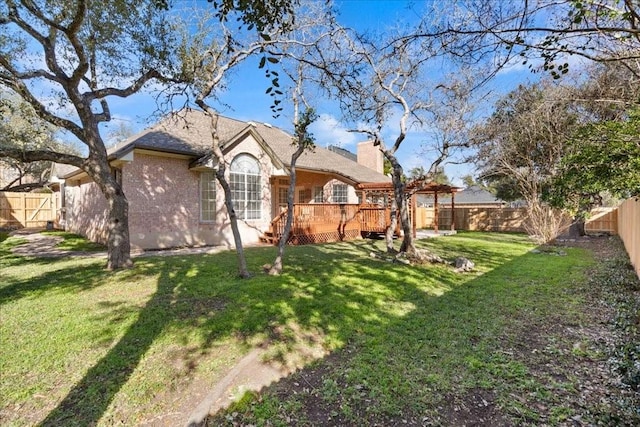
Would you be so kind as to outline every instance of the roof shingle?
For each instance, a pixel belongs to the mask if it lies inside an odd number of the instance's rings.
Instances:
[[[168,117],[149,129],[132,137],[110,150],[110,158],[116,158],[136,148],[187,155],[199,158],[210,153],[211,136],[209,118],[203,112],[195,110],[184,110]],[[297,168],[333,174],[355,183],[370,182],[388,182],[390,178],[327,149],[317,146],[314,150],[305,152],[297,161]],[[281,129],[261,123],[245,122],[226,117],[220,116],[218,120],[218,129],[221,145],[224,149],[227,143],[253,127],[262,138],[280,162],[286,166],[290,166],[291,156],[295,150],[292,136]]]

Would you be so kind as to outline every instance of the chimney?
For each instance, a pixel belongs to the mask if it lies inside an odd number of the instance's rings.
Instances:
[[[374,170],[382,174],[384,169],[383,155],[381,151],[374,145],[373,141],[366,141],[357,144],[357,163]]]

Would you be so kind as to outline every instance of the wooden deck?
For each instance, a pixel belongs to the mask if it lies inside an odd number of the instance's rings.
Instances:
[[[323,243],[352,240],[359,238],[364,234],[373,233],[384,233],[390,223],[390,209],[371,205],[349,204],[295,204],[292,228],[288,243],[297,245],[304,244]],[[283,233],[287,214],[286,210],[272,220],[269,232],[265,233],[264,240],[270,243],[277,244]]]
[[[360,199],[368,202],[361,204],[333,204],[319,203],[294,205],[292,230],[288,243],[297,244],[324,243],[356,239],[362,236],[375,233],[380,234],[385,233],[391,222],[391,210],[389,206],[383,206],[377,203],[389,204],[393,197],[393,185],[390,181],[381,183],[361,183],[356,186],[356,190],[360,192]],[[416,194],[421,193],[434,195],[436,207],[438,193],[451,194],[451,209],[454,210],[454,197],[459,188],[440,184],[424,182],[424,180],[416,180],[407,184],[407,195],[409,219],[415,237],[416,229]],[[262,240],[269,243],[277,244],[282,236],[287,215],[286,210],[272,220],[269,230],[264,235]],[[434,224],[434,230],[438,231],[438,216],[436,212]],[[455,230],[455,218],[451,220],[451,231]],[[400,236],[400,226],[399,221],[395,233]]]

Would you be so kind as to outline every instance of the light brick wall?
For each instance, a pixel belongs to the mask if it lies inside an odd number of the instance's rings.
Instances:
[[[209,244],[215,244],[210,225],[200,227],[199,216],[199,173],[188,170],[189,160],[176,158],[134,153],[134,161],[123,166],[122,180],[123,188],[129,202],[129,222],[131,243],[134,248],[162,248],[184,246],[195,246]]]
[[[123,187],[129,201],[129,221],[132,246],[146,249],[185,246],[220,245],[232,247],[234,243],[228,215],[224,203],[224,192],[218,183],[216,187],[217,209],[215,222],[200,221],[200,172],[188,170],[189,160],[135,153],[133,162],[123,166]],[[259,148],[253,140],[243,142],[242,147],[230,151],[227,158],[231,161],[235,156],[243,153],[250,154],[259,161],[262,174],[262,196],[263,202],[261,219],[240,221],[239,226],[244,244],[257,243],[262,233],[267,230],[271,219],[271,200],[269,178],[272,168],[271,161]]]
[[[219,245],[233,247],[234,243],[227,212],[224,203],[223,189],[217,184],[216,222],[205,222],[200,220],[200,172],[189,170],[190,159],[177,158],[176,156],[158,155],[136,151],[133,155],[133,161],[122,166],[122,186],[129,202],[129,220],[131,244],[134,249],[148,249],[186,246]],[[107,207],[106,200],[95,184],[86,179],[80,185],[76,182],[67,182],[67,222],[69,230],[98,241],[106,241]],[[257,159],[260,165],[262,190],[262,211],[260,219],[238,222],[244,244],[258,243],[260,237],[268,228],[278,199],[272,201],[272,185],[271,176],[283,174],[272,163],[269,157],[252,137],[247,138],[231,148],[226,157],[231,162],[235,156],[246,153]],[[332,182],[337,182],[324,174],[299,172],[297,187],[312,189],[316,186],[324,186],[326,201],[330,200]],[[349,186],[349,203],[357,203],[356,191]],[[277,189],[276,179],[273,183],[273,190]],[[277,198],[277,190],[273,193]]]
[[[87,237],[90,240],[106,244],[107,240],[108,207],[106,199],[96,184],[88,178],[80,180],[71,180],[66,182],[65,189],[65,230]]]

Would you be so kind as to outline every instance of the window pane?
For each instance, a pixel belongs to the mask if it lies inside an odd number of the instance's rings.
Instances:
[[[216,217],[216,181],[213,172],[203,172],[201,175],[200,186],[201,192],[200,196],[201,216],[201,221],[215,221]]]
[[[284,187],[279,187],[278,190],[278,206],[286,208],[287,206],[288,188]]]
[[[334,184],[332,187],[332,199],[333,203],[347,203],[348,199],[348,186],[345,184]]]
[[[301,203],[310,203],[311,199],[311,189],[301,189],[299,190],[298,191],[298,202]]]
[[[313,189],[313,202],[316,203],[323,203],[324,200],[323,187],[319,186],[315,186]]]

